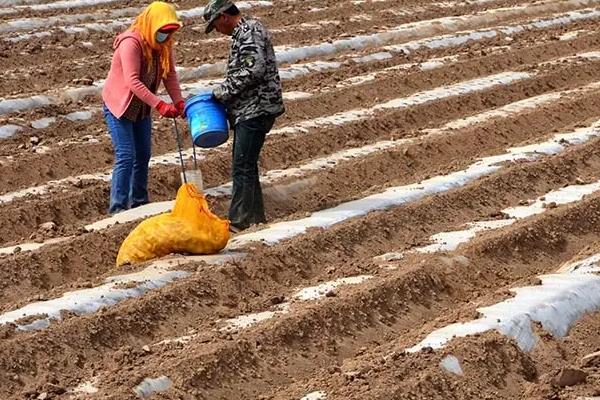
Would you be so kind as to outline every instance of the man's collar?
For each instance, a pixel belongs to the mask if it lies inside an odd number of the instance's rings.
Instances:
[[[245,18],[243,17],[241,17],[238,23],[234,29],[233,29],[232,33],[232,37],[236,36],[238,33],[243,23],[245,23]]]

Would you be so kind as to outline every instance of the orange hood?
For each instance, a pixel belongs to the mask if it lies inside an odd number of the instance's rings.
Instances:
[[[165,79],[170,69],[170,54],[173,43],[172,35],[165,43],[158,43],[156,40],[156,34],[162,27],[175,24],[181,27],[182,25],[177,16],[173,5],[162,1],[154,1],[138,16],[130,28],[130,30],[138,33],[141,37],[143,41],[142,46],[146,60],[149,67],[152,60],[152,52],[157,51],[160,57],[160,62],[163,74],[162,77]]]

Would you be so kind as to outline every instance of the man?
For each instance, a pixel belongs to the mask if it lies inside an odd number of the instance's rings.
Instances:
[[[267,133],[271,130],[276,118],[284,112],[281,84],[270,35],[261,22],[252,18],[242,17],[238,8],[229,0],[210,0],[204,11],[206,26],[205,32],[209,33],[214,29],[218,32],[232,37],[226,77],[225,81],[213,90],[213,96],[226,106],[231,126],[234,131],[232,170],[233,187],[229,216],[234,233],[247,228],[253,224],[262,223],[266,221],[258,172],[259,155]]]

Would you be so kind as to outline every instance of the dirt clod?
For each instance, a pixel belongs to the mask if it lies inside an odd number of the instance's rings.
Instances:
[[[57,229],[57,224],[51,221],[50,221],[45,223],[44,223],[39,226],[40,229],[46,231],[53,231]]]
[[[562,369],[556,377],[555,380],[556,385],[560,387],[572,386],[577,385],[585,381],[588,375],[586,372],[580,369],[571,367],[567,367]]]

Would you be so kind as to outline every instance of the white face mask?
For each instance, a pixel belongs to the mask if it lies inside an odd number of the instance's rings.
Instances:
[[[165,33],[158,31],[157,30],[155,38],[158,43],[163,43],[168,39],[169,35],[169,33]]]

